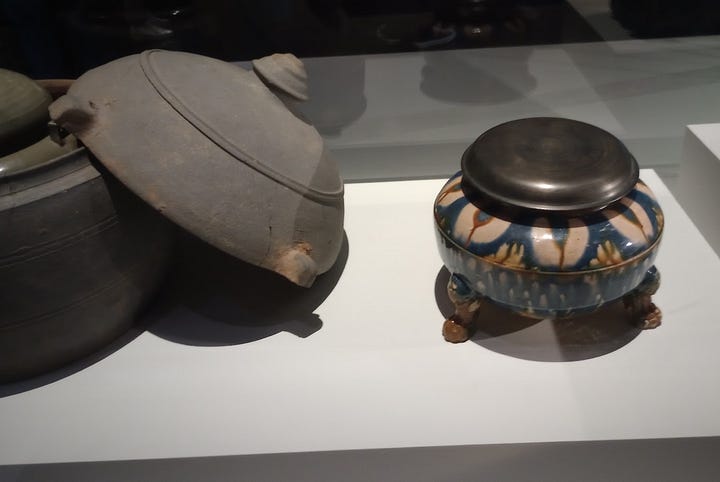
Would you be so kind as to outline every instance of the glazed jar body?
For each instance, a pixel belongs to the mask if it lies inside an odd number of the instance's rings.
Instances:
[[[465,290],[469,290],[513,311],[532,317],[563,317],[594,309],[622,297],[637,288],[648,275],[653,276],[653,265],[660,242],[664,219],[659,206],[648,187],[640,181],[635,189],[615,205],[589,215],[563,216],[524,212],[516,213],[514,218],[496,217],[469,201],[461,187],[462,176],[458,173],[443,187],[435,203],[435,231],[437,243],[443,263]]]
[[[494,264],[470,255],[447,238],[440,230],[436,228],[436,237],[442,260],[449,271],[464,281],[470,289],[504,307],[527,316],[540,318],[551,317],[564,317],[596,309],[609,302],[620,298],[634,289],[643,281],[654,262],[657,246],[645,254],[617,268],[575,273],[556,273],[521,271]]]

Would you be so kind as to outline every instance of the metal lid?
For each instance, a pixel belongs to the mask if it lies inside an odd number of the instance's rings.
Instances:
[[[29,78],[21,74],[8,70],[0,69],[0,156],[4,156],[26,147],[38,141],[47,135],[48,107],[51,101],[51,96],[46,90]]]
[[[540,117],[517,120],[498,125],[482,134],[463,154],[462,165],[464,188],[489,200],[516,207],[548,211],[568,212],[600,209],[622,198],[632,190],[638,180],[639,170],[636,160],[619,140],[610,133],[589,124],[569,119]]]

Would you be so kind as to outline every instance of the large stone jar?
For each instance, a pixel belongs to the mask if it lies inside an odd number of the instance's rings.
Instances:
[[[4,113],[12,112],[16,129],[12,139],[30,139],[26,146],[0,158],[0,316],[0,383],[34,375],[62,365],[99,349],[126,331],[131,325],[138,311],[155,289],[164,271],[169,252],[169,230],[166,222],[114,179],[94,166],[88,152],[69,135],[60,146],[47,136],[49,95],[34,82],[15,73],[0,70],[0,80],[12,78],[14,94],[5,97],[0,90],[0,103],[17,103],[18,99],[34,98],[29,117],[15,110],[2,109]],[[23,118],[31,120],[21,127]]]
[[[297,113],[296,102],[307,97],[306,75],[302,63],[291,55],[275,55],[255,60],[252,72],[216,59],[186,53],[155,50],[119,59],[85,73],[48,107],[49,96],[43,92],[39,110],[49,109],[53,139],[40,140],[55,150],[57,141],[70,151],[43,161],[8,160],[0,180],[0,301],[5,308],[0,323],[0,381],[34,374],[90,352],[124,331],[161,278],[168,253],[168,228],[175,223],[214,246],[246,262],[271,270],[304,287],[334,265],[343,242],[343,182],[317,131]],[[72,150],[76,137],[86,147]]]

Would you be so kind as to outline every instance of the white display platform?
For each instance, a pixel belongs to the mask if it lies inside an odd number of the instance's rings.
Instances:
[[[13,464],[191,457],[382,448],[564,441],[581,441],[720,436],[720,379],[715,372],[720,363],[719,283],[720,261],[652,170],[642,170],[641,177],[652,187],[665,211],[667,228],[657,263],[664,279],[655,300],[665,313],[662,327],[641,333],[619,348],[597,357],[576,361],[537,361],[542,358],[561,359],[564,348],[554,341],[553,324],[545,321],[516,332],[454,345],[444,342],[440,333],[443,318],[436,299],[436,281],[443,274],[433,235],[432,202],[443,180],[348,184],[346,195],[346,230],[349,246],[347,261],[334,289],[314,312],[323,325],[303,338],[284,331],[235,345],[202,346],[173,342],[149,330],[94,364],[54,382],[0,398],[0,464]],[[153,323],[165,326],[189,321],[212,328],[220,322],[184,306],[178,306]]]
[[[713,124],[688,125],[685,135],[682,161],[680,169],[677,193],[679,199],[689,216],[699,227],[704,236],[718,254],[720,251],[720,216],[717,211],[720,204],[720,190],[718,186],[720,182],[720,123]]]

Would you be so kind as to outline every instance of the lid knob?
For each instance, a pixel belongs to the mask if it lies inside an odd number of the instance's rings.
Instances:
[[[272,89],[277,89],[298,100],[303,101],[308,100],[307,74],[303,63],[296,57],[292,54],[275,54],[257,59],[252,61],[253,69],[263,83]]]
[[[606,131],[586,123],[568,119],[543,117],[516,120],[499,125],[485,132],[462,155],[462,167],[464,187],[470,194],[513,207],[564,212],[600,209],[628,194],[638,181],[639,169],[636,161],[619,139]]]

